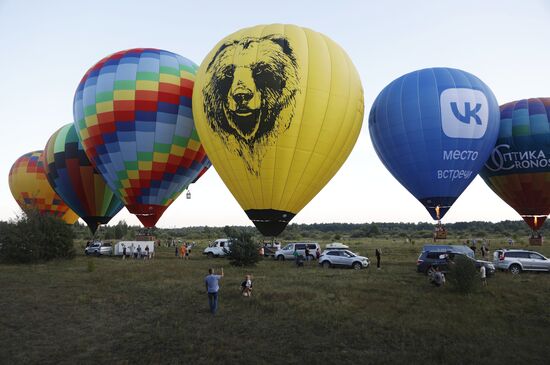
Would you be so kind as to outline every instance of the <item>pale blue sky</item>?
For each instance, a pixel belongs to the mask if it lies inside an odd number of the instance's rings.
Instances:
[[[440,66],[459,68],[474,74],[491,87],[500,104],[521,98],[550,96],[550,2],[531,0],[516,1],[478,0],[447,1],[443,0],[409,1],[337,1],[326,4],[320,1],[70,1],[34,1],[0,0],[0,122],[2,126],[0,149],[0,220],[14,219],[19,209],[8,188],[8,173],[13,162],[24,153],[43,148],[50,135],[62,125],[72,121],[72,98],[77,85],[86,70],[101,58],[116,51],[136,47],[156,47],[180,54],[199,64],[210,49],[223,37],[243,27],[268,23],[289,23],[311,28],[327,35],[340,44],[352,58],[361,76],[365,93],[365,112],[367,116],[374,99],[386,84],[403,74],[420,68]],[[294,219],[295,223],[396,221],[401,222],[431,221],[429,214],[385,169],[372,148],[366,118],[359,139],[348,160],[334,178]],[[183,195],[168,209],[158,223],[159,227],[202,225],[251,224],[245,214],[212,168],[191,190],[194,198],[187,200]],[[477,220],[494,221],[520,218],[477,177],[445,216],[445,222]],[[123,219],[132,225],[140,222],[124,209],[111,222]]]

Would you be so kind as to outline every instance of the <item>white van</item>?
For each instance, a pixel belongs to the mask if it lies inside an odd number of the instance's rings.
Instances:
[[[141,253],[142,257],[146,254],[146,247],[150,248],[149,249],[149,253],[150,257],[154,256],[155,245],[155,241],[121,241],[116,243],[114,251],[114,256],[122,256],[124,251],[124,247],[126,247],[126,256],[132,257],[138,254],[138,247],[142,248],[141,249]]]
[[[276,260],[294,259],[294,251],[297,250],[298,254],[305,257],[305,249],[307,244],[309,251],[309,259],[314,259],[316,254],[316,250],[321,249],[319,244],[315,242],[294,242],[288,244],[281,249],[277,250],[274,256]]]
[[[218,239],[210,243],[208,247],[204,249],[203,254],[208,256],[209,258],[218,257],[222,257],[226,255],[229,251],[232,243],[228,237],[223,239]]]

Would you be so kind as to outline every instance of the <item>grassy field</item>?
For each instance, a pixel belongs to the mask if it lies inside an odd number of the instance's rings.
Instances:
[[[373,268],[359,271],[336,269],[323,269],[312,263],[299,269],[290,262],[262,261],[255,269],[232,268],[225,259],[208,260],[195,251],[191,260],[183,261],[174,257],[173,249],[161,248],[153,261],[122,260],[118,258],[90,258],[80,255],[74,260],[27,266],[1,265],[2,291],[0,298],[0,363],[74,364],[78,363],[151,364],[205,364],[224,363],[255,364],[344,363],[391,364],[442,363],[548,364],[550,357],[550,274],[525,273],[515,277],[506,273],[497,273],[485,288],[480,287],[468,296],[459,295],[449,287],[435,288],[429,284],[426,277],[415,272],[415,263],[420,247],[401,242],[364,240],[350,243],[354,249],[374,259],[374,247],[383,247],[382,270]],[[224,267],[226,275],[221,284],[219,313],[214,317],[209,314],[203,280],[209,266]],[[246,272],[254,276],[254,295],[250,299],[240,296],[239,286]],[[536,249],[550,257],[550,246]]]

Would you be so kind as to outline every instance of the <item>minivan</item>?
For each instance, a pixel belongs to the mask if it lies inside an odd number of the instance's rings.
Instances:
[[[299,255],[305,257],[305,249],[307,244],[309,251],[308,259],[314,259],[316,254],[316,250],[321,249],[319,244],[315,242],[294,242],[288,244],[282,248],[276,251],[274,256],[276,260],[294,259],[294,251],[297,250]]]
[[[203,254],[210,258],[217,257],[221,257],[225,256],[229,253],[231,244],[232,243],[231,239],[227,238],[218,239],[209,244],[209,245],[203,252]]]

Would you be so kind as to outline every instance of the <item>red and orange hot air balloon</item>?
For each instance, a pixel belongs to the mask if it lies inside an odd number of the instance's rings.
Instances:
[[[77,214],[69,208],[59,196],[55,192],[48,182],[45,172],[43,151],[40,150],[27,153],[17,159],[10,169],[9,176],[9,185],[13,196],[21,208],[25,211],[31,209],[35,209],[42,214],[54,216],[60,218],[68,224],[74,224],[79,218]]]
[[[500,106],[501,120],[499,136],[491,155],[480,174],[489,187],[502,199],[520,214],[533,231],[537,231],[541,228],[550,212],[550,98],[535,98],[516,101]]]

